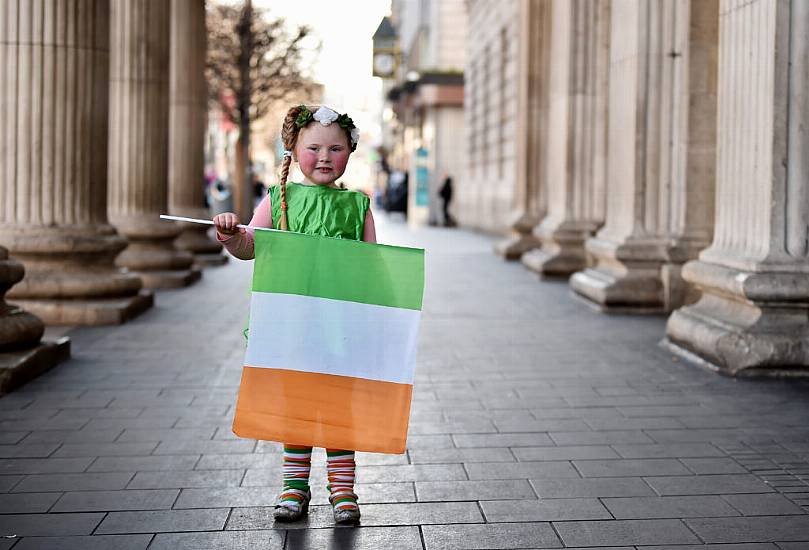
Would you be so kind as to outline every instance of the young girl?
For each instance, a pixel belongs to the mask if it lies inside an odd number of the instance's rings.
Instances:
[[[257,208],[249,227],[271,227],[309,234],[376,242],[375,230],[368,197],[361,193],[342,189],[335,183],[344,173],[350,154],[355,150],[359,132],[349,117],[326,107],[312,108],[301,105],[288,110],[281,133],[285,150],[281,173],[280,185],[271,187],[268,194]],[[291,443],[284,443],[283,488],[274,510],[276,521],[294,521],[307,514],[311,494],[308,481],[311,463],[311,448]],[[360,517],[357,496],[353,490],[355,475],[354,451],[327,448],[328,487],[336,524],[357,524]],[[218,240],[238,259],[254,258],[254,231],[237,228],[238,220],[234,213],[224,213],[214,217]],[[304,176],[304,183],[286,183],[292,159],[297,161]]]

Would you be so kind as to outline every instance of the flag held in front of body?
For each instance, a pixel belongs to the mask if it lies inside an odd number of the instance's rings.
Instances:
[[[388,453],[405,452],[424,284],[424,250],[277,231],[255,231],[255,258],[248,343],[233,428],[233,432],[242,437],[321,447]]]

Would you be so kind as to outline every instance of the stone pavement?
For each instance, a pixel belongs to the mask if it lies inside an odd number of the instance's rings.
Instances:
[[[231,549],[288,548],[489,549],[595,547],[749,550],[809,548],[809,385],[803,382],[727,379],[680,362],[658,346],[665,320],[655,317],[607,317],[572,296],[565,282],[541,282],[519,265],[503,263],[491,253],[492,239],[470,233],[429,228],[410,234],[400,222],[380,220],[381,241],[427,247],[427,288],[408,452],[401,456],[364,454],[358,457],[363,527],[333,529],[326,496],[322,453],[316,457],[313,478],[316,506],[306,522],[275,528],[270,515],[280,476],[278,444],[236,439],[229,427],[241,366],[251,264],[237,261],[206,272],[202,282],[192,288],[158,293],[154,309],[126,326],[71,330],[74,358],[0,401],[0,549]]]

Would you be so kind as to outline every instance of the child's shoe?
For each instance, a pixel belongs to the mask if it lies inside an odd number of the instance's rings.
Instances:
[[[296,489],[286,488],[279,496],[273,512],[273,516],[276,521],[283,522],[293,522],[298,520],[307,515],[311,498],[311,491],[303,491]]]
[[[357,525],[360,521],[360,511],[357,502],[357,496],[355,493],[346,491],[333,492],[328,498],[333,507],[334,520],[336,524],[343,525]]]

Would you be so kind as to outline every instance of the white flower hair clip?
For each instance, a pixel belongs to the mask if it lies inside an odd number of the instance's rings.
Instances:
[[[299,105],[300,112],[296,118],[295,123],[298,128],[303,128],[314,120],[325,126],[329,126],[332,122],[336,122],[339,126],[348,132],[350,136],[351,150],[355,150],[359,140],[359,130],[355,125],[352,119],[346,114],[339,114],[334,110],[324,106],[319,107],[316,112],[312,113],[306,105]]]

